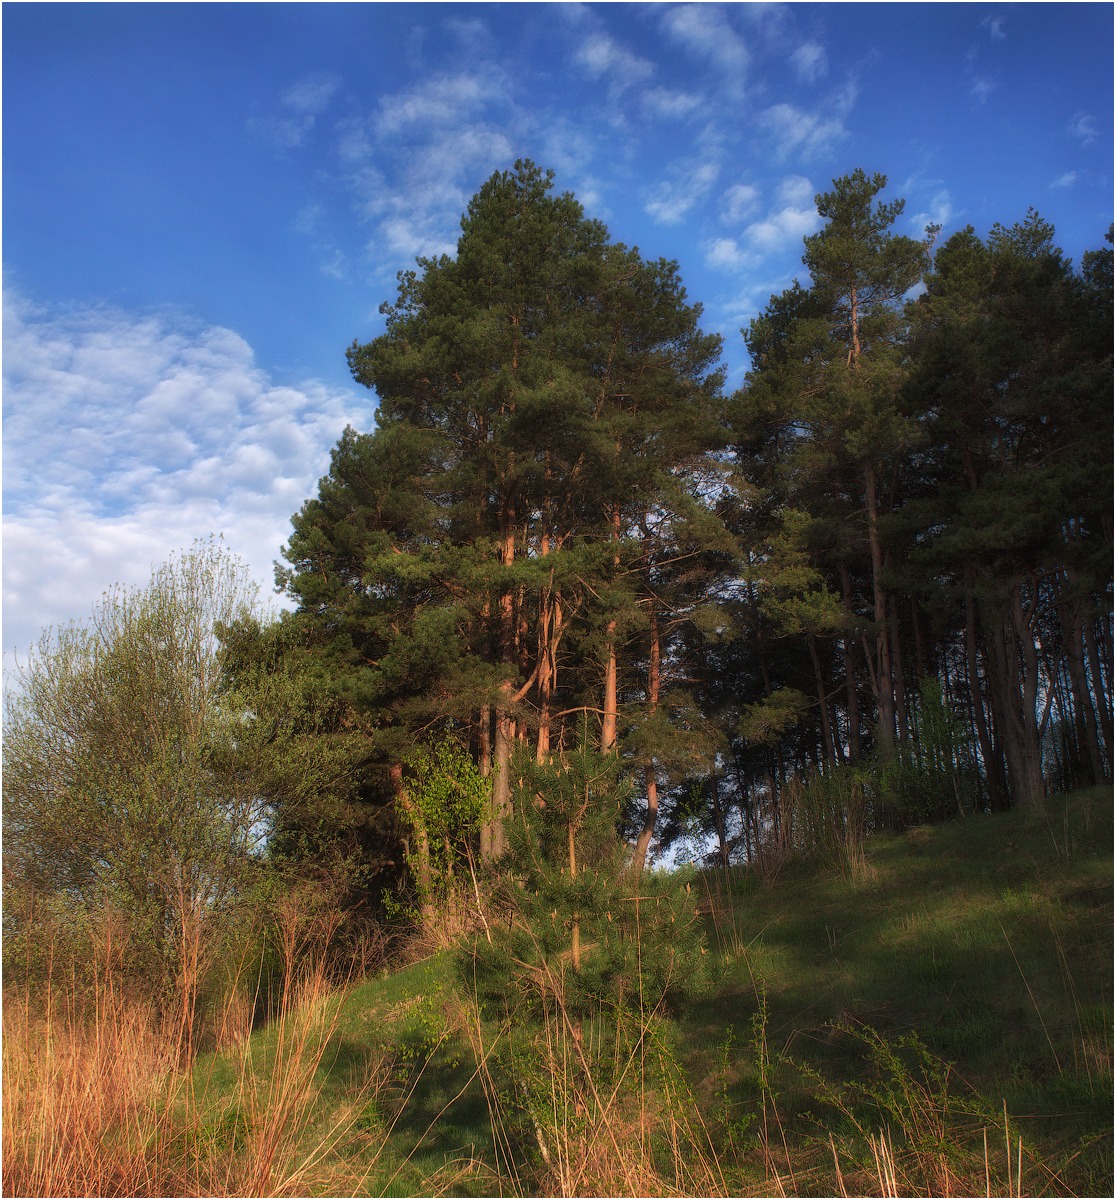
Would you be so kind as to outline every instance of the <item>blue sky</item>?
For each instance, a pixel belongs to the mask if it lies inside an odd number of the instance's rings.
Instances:
[[[378,309],[416,255],[453,251],[461,212],[482,181],[523,155],[550,169],[619,240],[678,262],[691,299],[704,303],[706,330],[722,332],[731,389],[747,366],[740,330],[799,270],[802,238],[819,227],[812,197],[857,165],[889,176],[888,195],[907,198],[901,232],[1014,223],[1033,206],[1056,225],[1061,246],[1074,258],[1100,244],[1113,215],[1113,9],[1111,4],[7,4],[3,6],[4,493],[4,649],[26,648],[43,625],[84,617],[107,586],[145,581],[153,564],[200,536],[221,532],[267,592],[292,513],[313,493],[344,424],[372,427],[376,400],[347,377],[344,347],[381,331]]]

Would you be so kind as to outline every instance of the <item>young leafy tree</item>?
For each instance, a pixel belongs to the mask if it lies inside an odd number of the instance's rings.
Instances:
[[[122,919],[128,941],[125,964],[139,988],[167,1003],[176,995],[183,1008],[183,1030],[192,1028],[198,976],[216,933],[231,920],[257,865],[268,818],[267,797],[238,754],[245,708],[223,695],[217,631],[253,612],[254,592],[242,567],[217,541],[203,542],[155,569],[146,588],[114,588],[95,609],[91,621],[45,632],[17,672],[16,685],[4,698],[4,875],[6,915],[34,914],[23,902],[33,898],[74,919],[112,912]]]

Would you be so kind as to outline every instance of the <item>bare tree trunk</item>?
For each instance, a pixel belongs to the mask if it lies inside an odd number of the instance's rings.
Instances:
[[[840,574],[842,589],[842,601],[845,612],[845,618],[849,628],[842,637],[842,643],[846,682],[847,707],[849,731],[849,760],[855,766],[861,759],[860,719],[859,706],[857,693],[855,661],[851,643],[852,633],[855,626],[851,580],[847,565],[840,563]]]
[[[1103,670],[1094,625],[1092,618],[1082,621],[1082,630],[1093,683],[1093,693],[1097,698],[1100,711],[1099,716],[1100,729],[1104,742],[1104,759],[1106,766],[1106,778],[1111,780],[1113,776],[1113,713],[1111,681],[1107,679]]]
[[[617,621],[613,618],[606,624],[606,658],[604,684],[604,696],[601,739],[601,753],[607,754],[616,752],[618,715],[617,672],[617,649],[616,645]],[[615,504],[612,513],[612,539],[618,547],[620,537],[622,516],[620,506]],[[613,558],[614,570],[619,568],[620,558],[618,548]]]
[[[499,700],[497,705],[493,781],[493,807],[489,844],[492,857],[499,857],[505,852],[507,845],[504,826],[511,813],[511,759],[517,731],[517,723],[512,711],[514,703],[513,674],[516,668],[516,626],[513,588],[508,584],[500,595],[499,616],[500,660],[507,675],[499,687]],[[501,516],[502,531],[499,552],[501,566],[511,568],[515,560],[515,538],[514,515],[509,504],[504,506]]]
[[[966,614],[965,637],[966,665],[973,720],[976,731],[989,789],[991,805],[994,810],[1004,809],[1006,803],[1000,769],[1000,758],[989,729],[980,682],[977,640],[976,609],[971,572],[967,572],[965,591],[965,610]]]
[[[725,824],[725,815],[721,803],[719,792],[719,779],[715,772],[710,779],[712,798],[712,808],[715,830],[717,836],[719,857],[722,867],[728,867],[729,861]]]
[[[658,810],[658,786],[654,762],[650,761],[646,769],[647,804],[644,825],[638,837],[633,856],[633,866],[637,874],[641,873],[645,866],[648,849],[654,833]],[[648,711],[654,713],[658,705],[661,683],[661,644],[656,601],[652,596],[650,611],[650,646],[648,676]]]
[[[490,778],[492,771],[492,712],[490,706],[485,705],[481,707],[478,725],[478,769],[483,778]],[[486,821],[481,826],[479,834],[479,851],[482,861],[493,858],[492,837],[493,829],[491,821]]]
[[[887,618],[887,601],[882,582],[883,563],[878,528],[877,484],[875,466],[870,463],[865,466],[865,495],[872,578],[875,637],[874,669],[872,673],[877,709],[877,740],[880,757],[887,763],[895,758],[895,704]]]
[[[811,633],[808,637],[819,707],[825,760],[829,763],[836,762],[835,742],[831,725],[827,698],[815,636]]]
[[[1070,684],[1079,739],[1083,742],[1090,767],[1092,784],[1104,783],[1106,777],[1097,716],[1087,680],[1084,659],[1084,643],[1081,614],[1081,601],[1075,603],[1064,602],[1059,605],[1063,636],[1063,652]]]
[[[901,630],[894,598],[889,596],[888,605],[890,616],[889,624],[893,655],[895,690],[895,713],[900,742],[905,744],[909,739],[910,733],[906,697],[906,686],[903,665]]]
[[[997,729],[1004,753],[1013,802],[1020,807],[1036,808],[1045,794],[1037,711],[1037,654],[1022,605],[1022,584],[1017,584],[1013,589],[1007,611],[989,619],[986,643],[989,654],[989,683]]]

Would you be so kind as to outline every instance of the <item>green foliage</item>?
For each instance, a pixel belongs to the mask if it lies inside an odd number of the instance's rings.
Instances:
[[[407,855],[421,905],[438,907],[445,904],[456,887],[463,868],[473,871],[474,852],[473,845],[480,827],[491,816],[491,782],[482,776],[466,750],[447,738],[432,748],[419,748],[406,759],[404,775],[407,802],[400,815],[411,834]],[[419,862],[420,846],[426,859]]]
[[[881,1158],[904,1194],[911,1188],[931,1194],[954,1194],[959,1182],[979,1175],[982,1166],[988,1170],[986,1134],[998,1125],[1004,1130],[1004,1115],[966,1085],[949,1064],[930,1052],[915,1032],[889,1037],[867,1025],[839,1021],[832,1026],[836,1035],[853,1040],[864,1054],[866,1071],[859,1079],[832,1081],[810,1066],[799,1067],[826,1113],[816,1118],[839,1164],[841,1157],[867,1175],[880,1171]],[[1010,1145],[1013,1133],[1009,1124],[1006,1131]]]
[[[6,895],[23,894],[15,910],[30,919],[36,902],[55,914],[111,913],[123,920],[128,962],[141,985],[162,995],[191,972],[191,945],[229,917],[257,866],[268,807],[248,774],[236,768],[236,746],[244,731],[244,709],[224,702],[216,630],[248,613],[254,596],[243,569],[217,542],[201,543],[155,570],[146,588],[112,590],[94,611],[91,623],[46,631],[18,671],[17,689],[6,694],[4,730],[4,847]]]
[[[628,1074],[654,1028],[700,990],[709,973],[696,900],[689,881],[674,874],[625,870],[627,850],[616,831],[626,797],[617,756],[596,753],[584,735],[580,746],[550,763],[518,762],[514,818],[509,829],[508,875],[497,893],[498,914],[485,934],[457,956],[460,981],[476,996],[480,1014],[501,1031],[501,1050],[491,1067],[511,1112],[520,1114],[524,1136],[555,1128],[555,1096],[584,1124],[601,1116],[601,1095],[626,1094],[637,1081]],[[573,1136],[563,1117],[564,1137]]]

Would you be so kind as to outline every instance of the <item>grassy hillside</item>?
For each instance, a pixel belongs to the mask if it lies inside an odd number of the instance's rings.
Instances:
[[[444,952],[337,993],[309,975],[301,1003],[231,1052],[199,1060],[154,1121],[130,1127],[176,1167],[139,1190],[259,1193],[408,1194],[915,1194],[1112,1195],[1112,792],[1106,789],[1051,802],[1041,819],[1014,814],[975,818],[870,841],[864,861],[843,873],[822,863],[792,863],[766,883],[741,870],[702,873],[691,881],[691,897],[704,918],[715,983],[677,1020],[648,1019],[622,1086],[579,1111],[560,1075],[574,1045],[550,1028],[559,1067],[546,1080],[498,1074],[503,1034],[477,1015]],[[551,1103],[556,1120],[544,1130],[515,1120],[516,1103],[530,1089]],[[5,1169],[22,1118],[5,1103]],[[5,1092],[11,1098],[10,1031],[6,1015]],[[121,1130],[100,1144],[124,1145],[134,1135]]]

